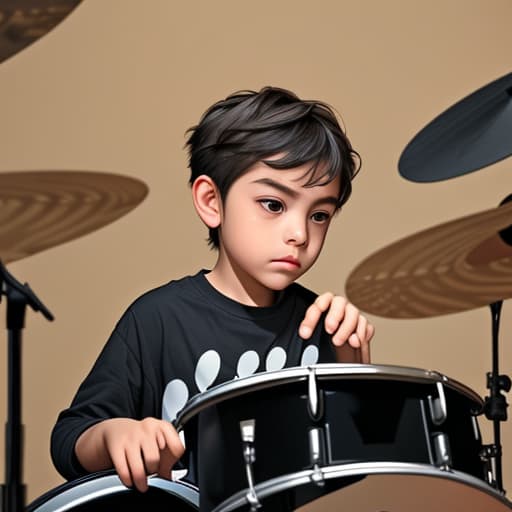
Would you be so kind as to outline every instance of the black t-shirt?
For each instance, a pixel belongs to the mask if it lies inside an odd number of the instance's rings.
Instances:
[[[119,321],[89,374],[81,385],[69,408],[61,412],[52,433],[51,448],[53,462],[61,475],[70,480],[86,474],[73,452],[76,440],[85,429],[102,420],[117,417],[128,417],[138,419],[151,416],[172,421],[190,397],[211,387],[235,378],[248,376],[255,373],[336,360],[329,339],[320,322],[311,338],[305,342],[298,336],[298,328],[308,307],[316,297],[314,293],[295,283],[283,291],[274,305],[267,307],[252,307],[243,305],[226,297],[213,288],[205,277],[206,270],[197,274],[174,281],[146,293],[133,303]]]

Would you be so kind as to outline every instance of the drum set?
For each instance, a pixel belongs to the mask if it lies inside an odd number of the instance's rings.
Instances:
[[[142,182],[127,177],[88,171],[36,171],[0,173],[0,296],[6,296],[8,340],[8,417],[6,433],[6,481],[2,488],[2,512],[78,512],[135,509],[214,512],[246,511],[359,512],[453,511],[462,508],[476,512],[501,512],[512,510],[503,488],[500,424],[508,419],[505,393],[510,390],[511,380],[499,372],[498,338],[502,300],[512,297],[512,195],[496,208],[445,223],[393,243],[365,259],[350,273],[345,290],[349,299],[365,312],[390,318],[422,318],[489,306],[493,315],[492,370],[487,376],[489,395],[483,399],[465,385],[435,371],[389,365],[319,364],[256,374],[216,386],[190,399],[175,419],[175,427],[184,435],[187,445],[197,447],[184,462],[197,473],[196,486],[184,479],[173,481],[151,476],[146,494],[125,487],[112,471],[97,473],[57,487],[25,507],[22,477],[21,408],[21,335],[27,305],[50,320],[54,318],[27,284],[20,284],[3,265],[85,234],[126,214],[144,200],[148,189]],[[469,95],[426,126],[405,149],[398,164],[401,176],[422,183],[446,179],[479,169],[512,153],[512,73]],[[62,0],[37,37],[46,32],[80,2]],[[32,41],[21,38],[0,43],[0,61],[5,59]],[[494,443],[483,444],[478,421],[483,415],[494,424]],[[23,16],[18,12],[15,25],[23,28]]]
[[[463,507],[476,512],[511,511],[512,505],[490,482],[494,481],[492,465],[482,454],[482,445],[477,418],[484,405],[482,399],[469,388],[437,372],[386,365],[359,365],[320,364],[307,367],[297,367],[257,374],[222,384],[192,398],[179,414],[175,427],[184,432],[187,444],[196,446],[193,459],[187,463],[198,472],[198,488],[183,480],[170,482],[157,477],[149,478],[150,491],[145,496],[124,487],[113,473],[95,474],[64,485],[41,497],[29,506],[29,512],[104,511],[140,504],[158,510],[230,512],[247,510],[320,512],[345,510],[359,512],[451,511]]]

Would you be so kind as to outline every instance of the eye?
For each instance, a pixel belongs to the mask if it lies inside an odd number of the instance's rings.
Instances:
[[[266,211],[273,213],[280,213],[282,212],[284,208],[283,204],[279,201],[274,199],[262,199],[264,200],[259,200],[259,202]]]
[[[318,223],[322,223],[327,222],[330,218],[330,214],[326,212],[316,212],[312,214],[311,218],[314,222]]]

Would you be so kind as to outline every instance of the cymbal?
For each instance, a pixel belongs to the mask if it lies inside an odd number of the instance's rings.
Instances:
[[[2,0],[0,7],[0,62],[2,62],[42,37],[59,24],[82,0]]]
[[[512,247],[502,233],[508,233],[512,224],[512,202],[507,202],[499,207],[457,219],[425,230],[391,244],[374,253],[357,265],[347,278],[346,293],[349,300],[362,310],[379,316],[393,318],[417,318],[438,316],[472,309],[512,297]]]
[[[22,171],[0,173],[0,260],[6,263],[18,260],[86,234],[114,221],[127,213],[141,203],[148,193],[148,187],[140,181],[129,177],[106,173],[87,171]]]
[[[472,93],[442,113],[422,129],[407,145],[400,157],[398,165],[399,172],[404,178],[417,182],[433,182],[455,177],[475,171],[512,155],[512,73],[509,73]]]

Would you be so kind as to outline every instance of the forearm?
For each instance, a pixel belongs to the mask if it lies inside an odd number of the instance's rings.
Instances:
[[[103,420],[90,427],[81,434],[75,445],[75,453],[78,460],[82,467],[89,472],[94,472],[112,468],[113,464],[105,442],[105,432],[112,420]]]

